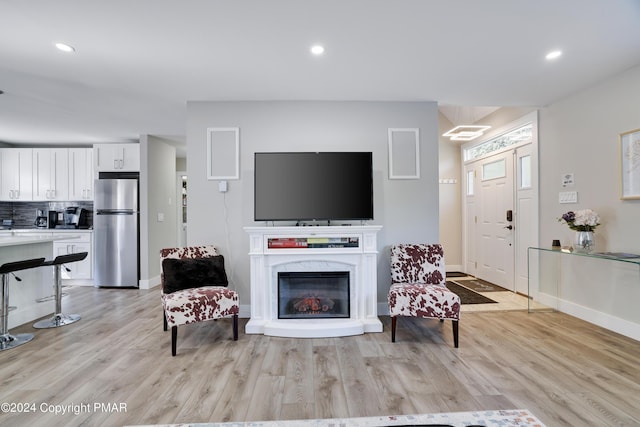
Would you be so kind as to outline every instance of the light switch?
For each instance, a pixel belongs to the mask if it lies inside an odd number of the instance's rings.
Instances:
[[[159,222],[163,222],[164,220],[164,213],[157,213],[157,221]]]
[[[577,203],[577,198],[578,196],[576,191],[572,191],[568,192],[560,192],[559,195],[559,203],[564,204],[573,203]]]

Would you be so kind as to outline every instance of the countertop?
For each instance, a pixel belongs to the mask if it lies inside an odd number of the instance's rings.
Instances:
[[[75,235],[69,233],[57,234],[46,233],[41,234],[33,233],[19,233],[10,235],[4,234],[0,234],[0,247],[5,247],[52,242],[60,240],[66,240],[80,237],[80,235],[76,233]],[[74,229],[69,231],[75,231]]]
[[[80,228],[76,229],[64,228],[54,228],[52,229],[48,228],[31,227],[27,228],[0,228],[0,235],[15,234],[22,234],[26,233],[35,234],[65,233],[74,233],[91,232],[94,230],[91,228]]]

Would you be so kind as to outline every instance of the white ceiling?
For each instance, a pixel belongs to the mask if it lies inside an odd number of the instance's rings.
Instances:
[[[184,141],[187,100],[350,100],[435,101],[444,106],[543,106],[640,63],[640,0],[627,0],[143,0],[0,0],[0,91],[0,141],[12,143],[80,143],[135,141],[143,133]],[[324,57],[313,57],[308,50],[312,43],[324,43],[326,50]],[[77,52],[67,55],[55,49],[53,43],[61,41],[73,45]],[[555,62],[544,61],[545,53],[560,48],[565,54]]]

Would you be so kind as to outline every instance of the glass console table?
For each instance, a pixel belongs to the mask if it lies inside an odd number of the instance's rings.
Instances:
[[[640,255],[616,252],[594,253],[586,254],[548,248],[529,247],[527,256],[528,270],[528,312],[557,310],[571,313],[583,311],[588,314],[596,313],[623,319],[633,322],[640,323],[637,306],[640,296]]]

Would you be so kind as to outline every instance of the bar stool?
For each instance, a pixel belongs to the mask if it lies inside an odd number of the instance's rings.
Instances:
[[[39,329],[46,328],[54,328],[70,324],[80,320],[80,316],[76,314],[65,315],[62,311],[62,286],[61,267],[66,264],[83,260],[87,257],[88,253],[86,252],[79,252],[70,254],[57,256],[55,259],[43,262],[42,266],[54,266],[55,304],[55,310],[54,314],[51,318],[39,321],[32,326]]]
[[[0,318],[0,351],[16,347],[32,340],[34,334],[22,334],[10,335],[8,331],[9,294],[9,275],[12,274],[15,276],[14,272],[41,266],[44,262],[45,258],[37,258],[6,263],[0,266],[0,275],[2,282],[2,292],[1,296],[2,310]]]

